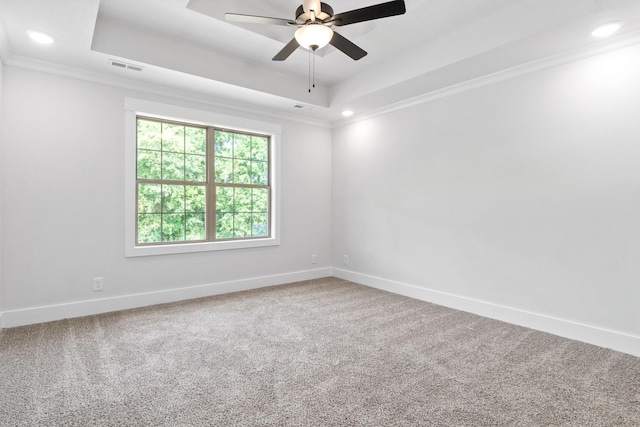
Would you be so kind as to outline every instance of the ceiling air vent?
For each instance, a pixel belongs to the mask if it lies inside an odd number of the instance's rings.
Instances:
[[[109,62],[111,65],[119,68],[131,70],[136,71],[142,71],[144,68],[140,66],[120,61],[112,60],[110,58]]]

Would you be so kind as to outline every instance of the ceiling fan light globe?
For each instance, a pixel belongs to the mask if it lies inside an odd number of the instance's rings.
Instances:
[[[298,29],[295,33],[295,38],[299,45],[307,49],[315,50],[326,46],[331,40],[333,36],[333,30],[326,26],[319,24],[309,24]]]

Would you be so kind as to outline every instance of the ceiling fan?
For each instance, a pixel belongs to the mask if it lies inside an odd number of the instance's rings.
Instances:
[[[313,51],[330,44],[353,59],[358,60],[366,56],[367,52],[336,32],[332,31],[332,26],[341,26],[404,14],[406,10],[404,0],[395,0],[346,12],[335,14],[330,6],[317,0],[304,0],[302,5],[297,8],[295,15],[295,20],[229,13],[225,13],[225,18],[229,21],[248,23],[293,26],[299,27],[295,33],[295,37],[279,52],[272,59],[276,61],[282,61],[286,59],[300,46]]]

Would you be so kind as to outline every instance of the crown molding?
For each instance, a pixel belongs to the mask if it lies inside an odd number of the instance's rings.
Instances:
[[[601,42],[596,45],[585,46],[542,58],[502,70],[429,92],[364,113],[353,117],[332,122],[332,127],[336,128],[408,108],[430,102],[435,100],[515,78],[549,69],[609,52],[640,44],[640,31],[636,31],[608,42]]]
[[[140,91],[159,96],[172,98],[183,101],[194,102],[210,107],[232,112],[238,114],[252,114],[261,116],[265,118],[285,120],[321,127],[330,128],[332,124],[326,120],[311,118],[239,102],[224,98],[213,99],[216,95],[206,95],[174,87],[119,77],[40,60],[16,55],[11,55],[3,61],[8,66],[91,82],[101,84],[118,87],[123,89]]]

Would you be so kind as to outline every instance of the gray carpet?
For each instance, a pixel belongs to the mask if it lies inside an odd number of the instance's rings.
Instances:
[[[257,290],[120,312],[4,330],[0,334],[0,426],[421,426],[640,426],[640,358],[387,293],[334,278],[328,278]]]

